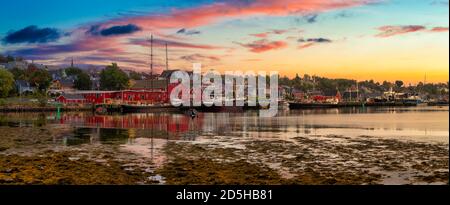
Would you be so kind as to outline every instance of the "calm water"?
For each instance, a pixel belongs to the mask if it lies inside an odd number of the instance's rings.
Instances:
[[[301,135],[341,135],[350,137],[355,136],[369,136],[429,142],[440,142],[449,143],[449,107],[412,107],[408,108],[370,108],[310,110],[302,110],[280,111],[276,117],[270,118],[259,118],[257,112],[233,113],[200,113],[198,118],[192,119],[185,115],[176,113],[154,113],[119,115],[95,115],[91,113],[63,113],[59,116],[54,113],[21,113],[0,114],[0,126],[18,127],[55,125],[68,126],[76,128],[73,134],[64,138],[63,143],[67,146],[98,142],[105,144],[115,143],[122,144],[129,143],[129,139],[147,138],[171,140],[185,140],[194,141],[203,136],[225,136],[259,138],[274,138],[287,139]]]

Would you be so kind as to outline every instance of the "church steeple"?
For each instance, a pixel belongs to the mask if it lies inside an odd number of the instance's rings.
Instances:
[[[71,62],[71,66],[73,69],[74,65],[74,61],[72,57]]]

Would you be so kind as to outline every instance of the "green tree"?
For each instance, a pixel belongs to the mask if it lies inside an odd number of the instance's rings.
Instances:
[[[134,71],[130,71],[129,75],[130,79],[137,80],[142,80],[142,74]]]
[[[15,80],[26,80],[27,78],[25,70],[20,69],[16,67],[15,67],[9,71],[13,74]]]
[[[75,67],[68,67],[70,68],[66,68],[65,71],[66,75],[69,76],[77,76],[82,73],[84,72],[79,68]]]
[[[117,64],[116,63],[112,63],[112,65],[108,65],[105,69],[101,71],[100,76],[100,88],[103,90],[121,90],[129,87],[129,78],[127,74],[119,68]]]
[[[0,97],[6,97],[9,93],[14,87],[14,75],[5,69],[0,69]]]
[[[92,82],[89,75],[87,73],[83,72],[82,72],[78,74],[76,80],[74,82],[74,87],[79,90],[90,90],[92,85]]]
[[[48,71],[43,69],[39,69],[29,68],[27,71],[28,76],[28,80],[32,86],[36,86],[37,87],[41,90],[46,90],[50,84],[52,78]]]

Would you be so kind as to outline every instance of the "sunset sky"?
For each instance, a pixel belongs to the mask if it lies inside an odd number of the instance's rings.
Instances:
[[[297,73],[339,78],[351,78],[360,80],[373,79],[377,81],[402,79],[408,83],[416,83],[423,80],[426,72],[428,82],[447,82],[449,71],[449,19],[448,0],[182,0],[95,0],[62,1],[58,0],[18,0],[2,2],[0,30],[0,53],[23,57],[39,63],[57,65],[70,63],[70,59],[74,58],[76,64],[106,65],[116,61],[121,67],[149,72],[149,36],[154,35],[155,73],[161,72],[165,67],[165,57],[164,44],[168,43],[171,69],[192,69],[192,63],[202,63],[204,69],[229,70],[275,70],[292,78]]]

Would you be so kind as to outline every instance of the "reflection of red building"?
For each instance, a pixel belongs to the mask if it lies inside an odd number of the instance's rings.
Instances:
[[[190,130],[195,130],[195,127],[189,127],[192,126],[201,127],[202,122],[202,118],[197,118],[193,124],[191,118],[185,115],[150,115],[146,114],[126,115],[121,116],[101,115],[91,115],[87,116],[83,115],[73,115],[68,114],[61,116],[59,123],[64,124],[69,124],[76,127],[97,128],[131,129],[147,129],[152,130],[165,131],[169,133],[181,133],[186,132]]]

